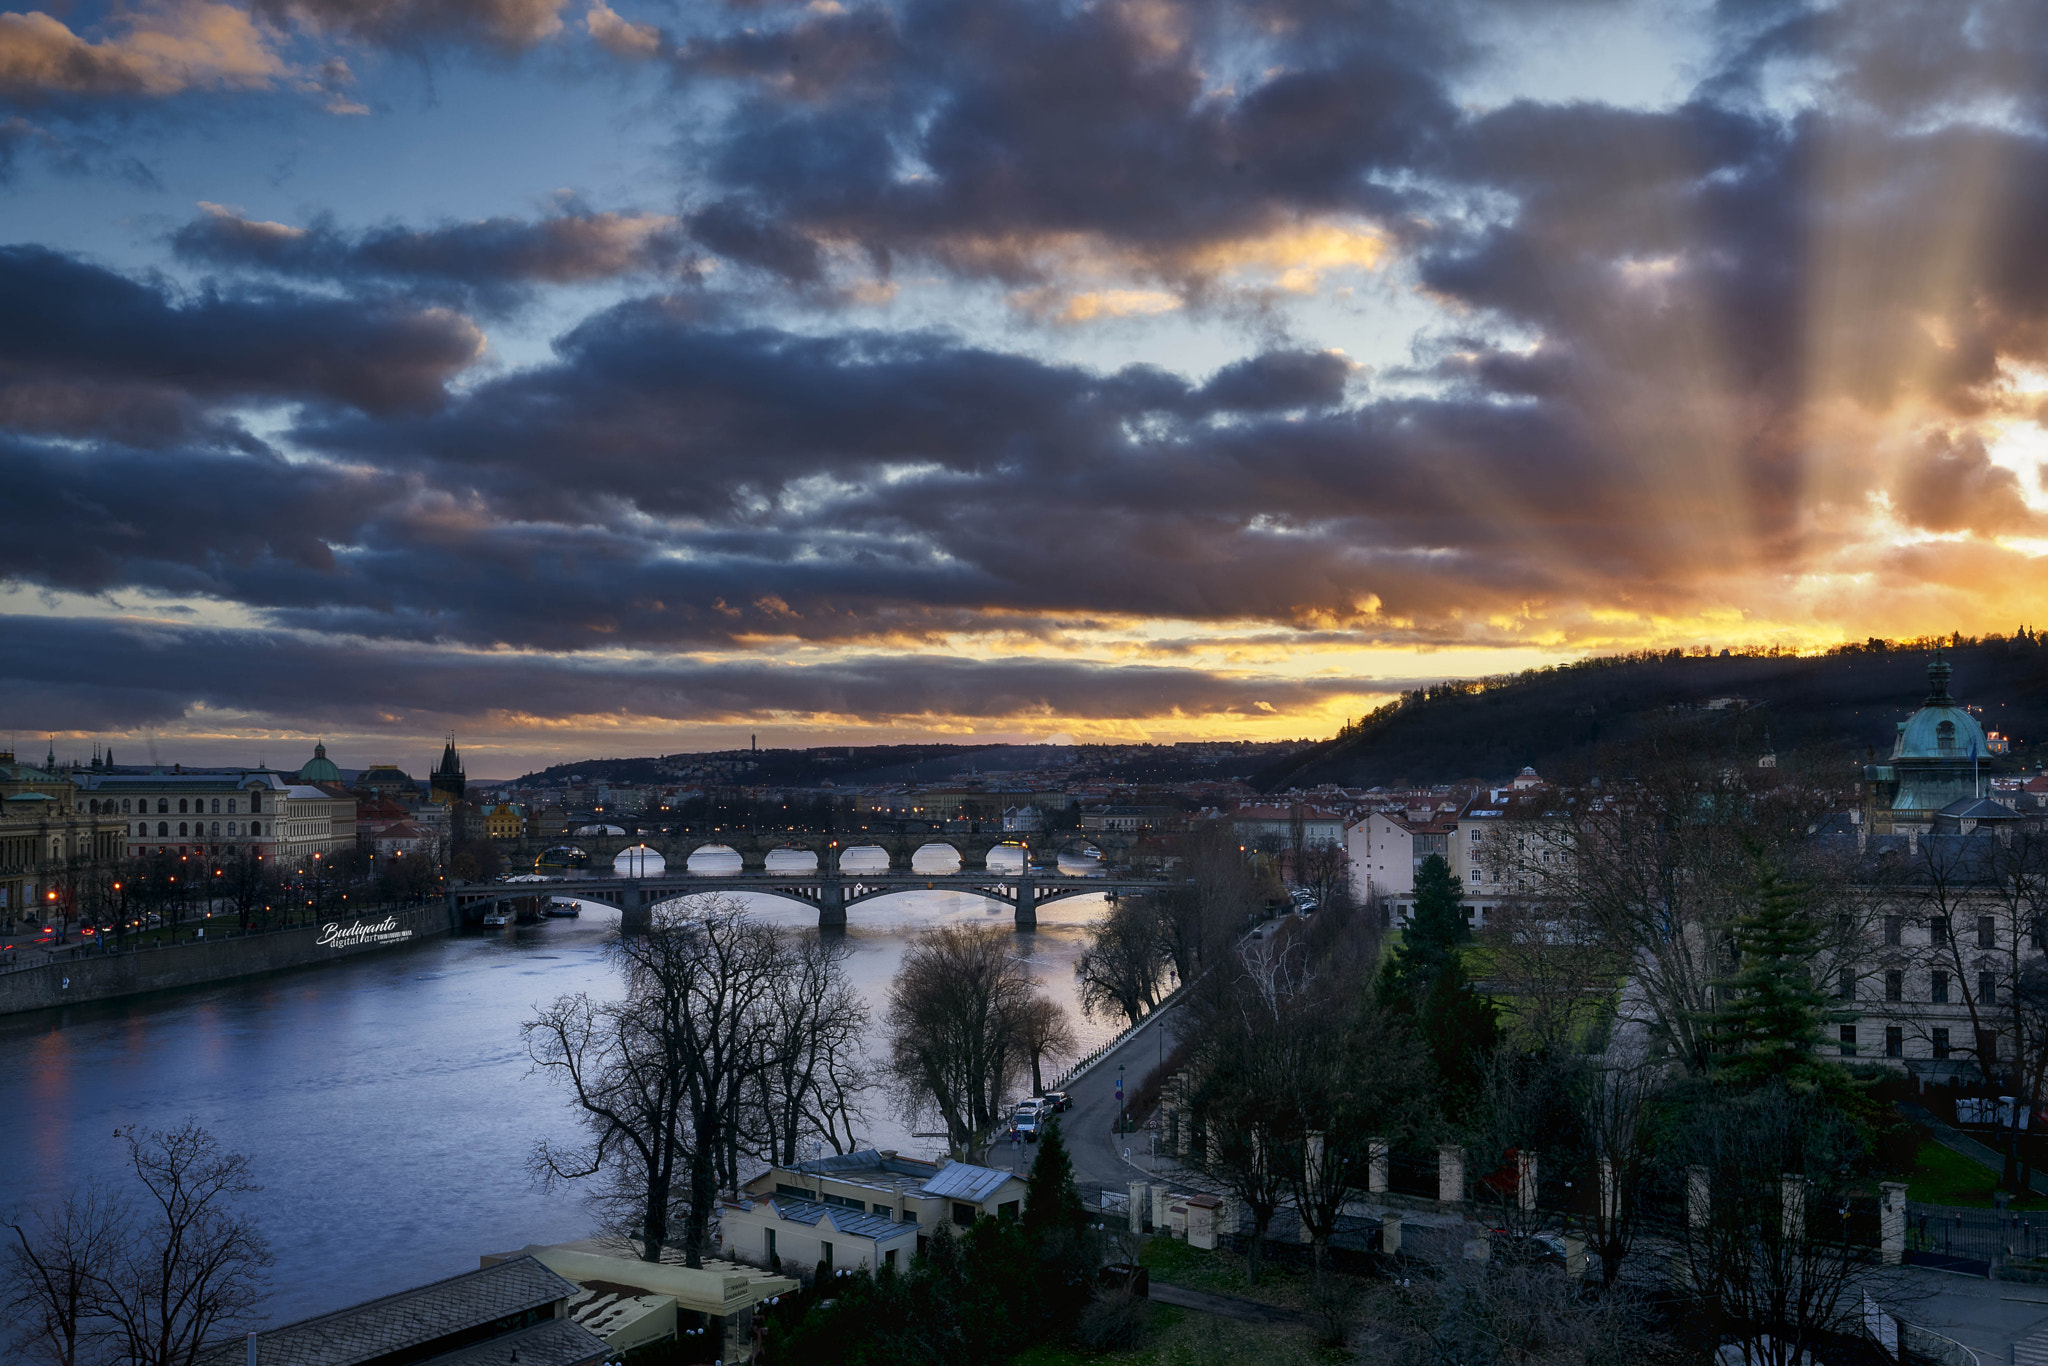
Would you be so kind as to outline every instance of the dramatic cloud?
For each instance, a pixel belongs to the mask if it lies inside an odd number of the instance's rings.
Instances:
[[[405,284],[430,291],[453,290],[494,305],[508,304],[525,285],[586,283],[625,275],[674,273],[686,265],[676,220],[656,215],[590,211],[576,207],[536,220],[497,218],[418,229],[390,226],[349,234],[325,216],[304,228],[249,219],[219,205],[201,204],[202,214],[172,235],[173,249],[184,259],[209,265],[259,269],[277,274],[361,284]]]
[[[1345,691],[1331,684],[1239,679],[1185,668],[1099,666],[1025,660],[985,661],[955,658],[854,657],[804,668],[779,668],[772,662],[589,661],[546,656],[362,649],[280,633],[167,626],[159,623],[0,617],[0,707],[50,716],[66,728],[105,731],[162,725],[198,709],[400,732],[437,728],[452,718],[562,716],[680,725],[741,721],[770,714],[787,720],[854,719],[869,723],[1147,719],[1161,717],[1210,718],[1300,705]]]
[[[0,413],[21,429],[76,435],[92,426],[94,410],[104,411],[121,439],[136,440],[153,423],[165,439],[185,435],[193,401],[216,404],[232,400],[337,402],[380,414],[429,409],[442,403],[445,383],[479,357],[484,337],[460,315],[372,297],[347,301],[267,290],[179,299],[158,285],[141,283],[43,247],[0,247]]]
[[[33,13],[0,18],[0,170],[22,184],[63,145],[114,168],[126,119],[273,94],[301,126],[260,138],[262,166],[215,188],[181,162],[158,178],[203,211],[162,237],[162,202],[139,188],[121,239],[166,276],[92,265],[55,228],[0,251],[0,474],[46,535],[0,550],[0,577],[55,595],[133,593],[259,628],[225,635],[94,625],[190,670],[132,716],[284,706],[249,689],[265,668],[345,710],[374,661],[394,717],[492,712],[540,728],[602,696],[659,724],[711,724],[759,711],[976,723],[1036,715],[1264,733],[1377,688],[1390,650],[1549,651],[1990,629],[2031,617],[2048,510],[2048,113],[2039,4],[1722,5],[1662,38],[1612,23],[1619,7],[1250,0],[743,5],[672,12],[537,0],[273,0],[251,12],[190,0],[94,23]],[[1589,44],[1583,90],[1513,47],[1535,24]],[[431,99],[393,85],[400,66],[436,81]],[[308,94],[376,115],[318,119]],[[1666,91],[1619,66],[1665,64]]]

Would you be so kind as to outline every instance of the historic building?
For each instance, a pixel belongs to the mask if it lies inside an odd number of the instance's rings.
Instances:
[[[1863,770],[1864,818],[1874,833],[1886,833],[1905,826],[1928,827],[1949,807],[1963,808],[1986,797],[1989,778],[1984,766],[1991,752],[1985,732],[1972,712],[1949,695],[1950,664],[1938,655],[1929,666],[1930,692],[1919,709],[1907,720],[1898,724],[1893,750],[1886,763],[1866,765]]]
[[[430,801],[437,805],[452,806],[459,804],[465,795],[466,779],[458,752],[451,737],[446,744],[440,764],[430,776]]]
[[[0,921],[10,921],[27,914],[42,915],[54,892],[60,899],[78,869],[118,860],[122,851],[124,824],[110,811],[101,811],[101,803],[83,797],[72,770],[58,765],[53,751],[42,768],[16,762],[13,752],[0,750]]]

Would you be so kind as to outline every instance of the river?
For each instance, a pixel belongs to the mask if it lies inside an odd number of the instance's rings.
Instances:
[[[589,1235],[594,1227],[579,1192],[538,1190],[523,1164],[538,1139],[575,1140],[574,1119],[554,1083],[532,1071],[518,1028],[538,1004],[565,993],[616,994],[619,981],[602,948],[617,933],[617,912],[587,904],[581,918],[482,934],[466,934],[326,966],[153,996],[0,1020],[0,1208],[52,1197],[98,1173],[120,1176],[120,1126],[170,1127],[194,1116],[232,1149],[249,1154],[264,1191],[250,1200],[276,1255],[268,1313],[285,1322],[476,1267],[479,1254]],[[861,903],[849,911],[850,974],[880,1019],[888,983],[914,933],[940,924],[1010,923],[1010,908],[959,893],[914,892]],[[1075,1008],[1072,965],[1104,900],[1090,895],[1040,907],[1038,930],[1017,937],[1034,977],[1069,1009],[1085,1050],[1114,1031]],[[797,933],[815,933],[815,912],[788,902],[745,896],[751,914]],[[922,1150],[878,1095],[870,1104],[876,1146]]]

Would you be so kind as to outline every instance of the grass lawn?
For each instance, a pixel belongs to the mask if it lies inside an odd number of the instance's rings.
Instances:
[[[1307,1265],[1282,1264],[1269,1254],[1263,1261],[1258,1285],[1251,1285],[1246,1279],[1246,1258],[1228,1250],[1204,1251],[1177,1240],[1157,1236],[1147,1239],[1138,1258],[1156,1280],[1194,1290],[1234,1296],[1289,1309],[1308,1309],[1312,1287],[1312,1272]]]
[[[1907,1174],[1909,1200],[1951,1206],[1989,1208],[1992,1204],[1992,1191],[1998,1177],[1997,1173],[1929,1139],[1922,1142],[1916,1156],[1914,1170]],[[2014,1198],[2012,1208],[2035,1209],[2048,1207],[2048,1199],[2037,1195]]]
[[[1039,1345],[1013,1358],[1013,1366],[1226,1366],[1231,1363],[1259,1363],[1263,1366],[1322,1366],[1350,1360],[1352,1354],[1318,1347],[1313,1331],[1303,1327],[1243,1323],[1162,1304],[1152,1304],[1148,1342],[1136,1351],[1093,1355],[1064,1345]]]

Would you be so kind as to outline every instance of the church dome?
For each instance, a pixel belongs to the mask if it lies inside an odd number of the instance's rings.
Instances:
[[[1900,726],[1893,754],[1893,759],[1965,759],[1988,757],[1989,750],[1981,723],[1948,695],[1948,682],[1951,666],[1939,657],[1929,666],[1930,692],[1922,707]]]
[[[317,743],[313,756],[298,772],[297,780],[302,783],[340,783],[342,778],[338,767],[328,759],[323,743]]]

